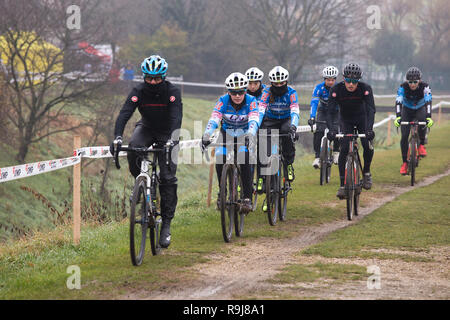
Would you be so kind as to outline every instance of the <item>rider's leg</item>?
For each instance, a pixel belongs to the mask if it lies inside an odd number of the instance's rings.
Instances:
[[[401,142],[400,140],[401,151],[403,163],[407,163],[407,156],[409,145],[409,143],[408,138],[409,140],[410,127],[409,125],[405,125],[401,126]],[[406,122],[413,121],[415,116],[415,112],[411,112],[411,110],[403,106],[401,116],[401,120]]]
[[[426,120],[426,106],[423,106],[416,111],[416,117],[419,122],[425,122]],[[420,125],[418,130],[420,141],[420,145],[424,145],[425,143],[426,130],[426,126],[424,125]]]
[[[151,145],[155,141],[154,134],[139,121],[137,123],[129,143],[128,145],[131,147],[147,147]],[[141,161],[138,161],[135,153],[130,152],[126,154],[129,165],[129,170],[132,175],[136,178],[140,173],[140,169]]]

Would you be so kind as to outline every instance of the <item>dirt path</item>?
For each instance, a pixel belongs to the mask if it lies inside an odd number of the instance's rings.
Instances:
[[[432,250],[427,256],[436,258],[436,262],[418,263],[412,268],[410,263],[394,260],[327,259],[320,257],[301,257],[302,262],[294,255],[301,250],[320,241],[330,233],[358,222],[365,216],[404,193],[419,187],[426,186],[449,174],[449,169],[445,173],[427,178],[413,187],[394,187],[389,195],[373,200],[370,206],[361,209],[360,215],[353,221],[335,221],[314,227],[299,229],[298,236],[285,239],[276,239],[266,238],[247,241],[245,246],[234,246],[225,254],[216,254],[208,256],[210,262],[192,266],[189,271],[197,275],[194,279],[170,286],[158,291],[133,293],[120,298],[127,299],[230,299],[244,297],[269,298],[286,295],[296,298],[315,297],[322,299],[403,299],[450,298],[450,281],[448,281],[448,265],[450,258],[448,250]],[[339,263],[359,264],[364,266],[377,265],[388,272],[382,275],[382,290],[367,290],[366,281],[350,282],[331,286],[325,282],[287,286],[275,285],[264,280],[271,278],[290,262],[311,264],[317,261]]]

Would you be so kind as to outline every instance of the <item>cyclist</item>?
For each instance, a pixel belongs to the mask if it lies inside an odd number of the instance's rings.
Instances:
[[[137,123],[129,143],[130,147],[148,147],[155,143],[165,143],[171,140],[177,141],[182,120],[182,103],[180,90],[165,79],[168,67],[166,60],[156,54],[144,59],[141,65],[141,69],[145,81],[133,88],[120,112],[115,125],[114,133],[115,139],[121,143],[125,126],[137,108],[143,117]],[[170,244],[171,237],[170,228],[171,220],[173,219],[177,203],[177,191],[176,164],[172,161],[166,166],[165,155],[159,153],[158,158],[160,169],[160,183],[159,188],[161,199],[161,209],[162,223],[160,237],[160,247],[167,248]],[[136,178],[140,173],[140,165],[135,154],[130,152],[127,156],[131,174]],[[110,150],[114,155],[114,144],[112,142]]]
[[[264,75],[263,71],[262,71],[256,67],[250,67],[245,73],[245,74],[249,81],[247,93],[253,96],[257,99],[258,103],[260,101],[262,96],[262,92],[267,86],[261,82],[264,76]]]
[[[413,121],[416,119],[422,122],[427,122],[427,126],[419,126],[419,132],[420,144],[418,150],[420,156],[425,157],[427,154],[425,146],[426,127],[430,128],[433,124],[433,120],[431,118],[432,94],[429,85],[421,80],[422,74],[420,70],[416,67],[412,67],[407,70],[406,76],[406,80],[398,89],[396,101],[396,118],[394,122],[395,126],[399,127],[401,121]],[[400,169],[401,175],[406,175],[408,170],[407,156],[408,148],[408,139],[410,130],[410,126],[402,126],[401,131],[401,141],[400,143],[403,163]]]
[[[289,181],[293,181],[295,177],[292,164],[295,158],[295,150],[294,139],[299,121],[299,113],[298,96],[296,90],[288,86],[289,72],[281,66],[275,66],[269,73],[269,79],[271,86],[264,89],[261,100],[259,105],[261,129],[278,129],[280,134],[290,134],[292,137],[282,137],[281,142],[282,146],[283,156],[286,161]],[[262,193],[264,183],[262,178],[258,178],[257,191]],[[270,157],[271,147],[268,147],[268,155]],[[266,139],[269,141],[270,133]],[[267,146],[271,146],[268,142]],[[258,167],[261,165],[258,162]]]
[[[352,134],[355,125],[359,133],[366,134],[366,138],[361,138],[361,143],[364,149],[363,154],[364,161],[363,176],[363,188],[370,189],[372,185],[372,179],[370,171],[370,167],[374,152],[369,143],[375,136],[373,129],[374,119],[376,110],[371,86],[361,81],[362,75],[362,71],[359,65],[355,63],[349,63],[344,67],[343,74],[344,80],[331,88],[327,109],[327,124],[330,129],[327,139],[334,140],[337,132],[332,126],[339,112],[340,119],[339,120],[341,130],[343,134]],[[345,164],[349,149],[350,138],[344,138],[341,144],[341,149],[338,162],[340,177],[340,187],[336,195],[342,200],[345,196],[344,182],[345,178]]]
[[[315,159],[312,164],[314,168],[318,169],[320,164],[320,147],[321,141],[327,124],[317,123],[317,125],[315,120],[326,121],[326,106],[328,105],[329,91],[335,84],[338,73],[338,69],[333,66],[328,66],[323,69],[322,73],[324,81],[317,85],[312,93],[310,118],[307,123],[312,127],[316,123],[316,131],[313,136],[313,143],[315,154]],[[334,142],[333,159],[335,164],[338,164],[339,150],[339,141],[337,138]],[[334,123],[334,130],[338,133],[338,122]]]
[[[225,81],[225,85],[228,92],[219,98],[213,111],[202,137],[201,146],[203,152],[211,142],[210,138],[215,129],[220,126],[220,134],[218,140],[224,143],[239,137],[250,136],[252,142],[256,138],[256,134],[259,126],[258,108],[256,98],[246,93],[249,80],[245,75],[235,72],[228,76]],[[252,208],[252,199],[253,186],[251,166],[249,162],[248,151],[247,146],[239,146],[238,153],[244,152],[244,156],[239,155],[237,160],[245,158],[245,163],[239,163],[240,167],[244,198],[242,205],[242,212],[250,212]],[[220,184],[223,166],[226,161],[227,150],[226,146],[216,147],[216,171],[220,188]],[[220,207],[219,196],[218,197],[218,209]]]

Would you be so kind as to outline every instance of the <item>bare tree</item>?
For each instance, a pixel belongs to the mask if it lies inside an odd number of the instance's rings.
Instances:
[[[66,25],[66,10],[62,5],[65,1],[57,2],[49,1],[5,0],[0,3],[1,20],[0,25],[1,42],[0,50],[6,59],[5,64],[7,71],[5,82],[8,91],[11,108],[6,114],[12,125],[17,129],[18,151],[16,158],[19,162],[23,162],[28,152],[29,146],[51,135],[79,127],[82,123],[69,127],[62,127],[58,125],[64,115],[67,105],[85,97],[103,83],[86,84],[82,81],[84,76],[80,75],[68,78],[62,68],[64,57],[77,40],[74,36],[70,41],[69,31]],[[89,29],[85,28],[83,37],[88,39]],[[58,47],[49,42],[59,43]],[[82,3],[87,5],[87,0]]]
[[[353,25],[361,19],[353,13],[360,8],[361,2],[344,0],[340,1],[314,0],[248,0],[246,1],[234,1],[235,7],[245,10],[247,30],[255,34],[253,44],[259,48],[269,56],[274,63],[288,67],[294,80],[299,74],[306,63],[313,64],[321,62],[330,57],[338,56],[343,53],[337,52],[337,44],[338,40],[342,41],[348,28],[343,28],[344,23],[349,21]]]

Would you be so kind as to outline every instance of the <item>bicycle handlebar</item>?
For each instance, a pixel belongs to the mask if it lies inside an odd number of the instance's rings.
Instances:
[[[426,125],[427,123],[428,122],[423,122],[415,121],[407,122],[403,121],[399,123],[402,125],[416,125],[414,124],[421,125]]]
[[[115,145],[115,150],[114,159],[117,169],[121,169],[119,162],[119,155],[120,151],[131,152],[139,154],[144,155],[151,153],[165,152],[166,160],[166,165],[169,165],[170,154],[170,150],[173,145],[175,145],[170,141],[163,145],[154,143],[152,146],[148,147],[123,147],[119,144]]]
[[[353,137],[366,138],[366,134],[336,134],[336,138]]]

